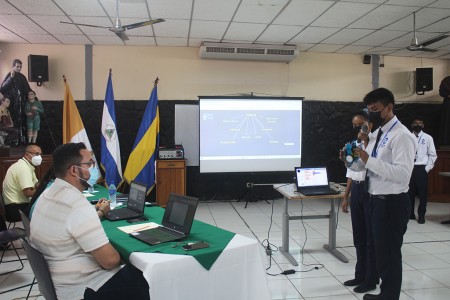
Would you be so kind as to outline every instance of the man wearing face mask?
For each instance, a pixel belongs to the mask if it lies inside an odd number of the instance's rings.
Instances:
[[[137,299],[144,300],[149,299],[149,287],[141,271],[131,265],[121,266],[121,259],[119,253],[110,243],[107,237],[93,205],[88,202],[82,192],[87,187],[92,168],[95,164],[92,156],[83,143],[67,143],[59,146],[52,154],[54,171],[56,178],[53,184],[43,192],[36,203],[30,225],[31,232],[30,237],[30,244],[41,252],[47,261],[58,299],[63,300],[75,299],[94,300]]]
[[[348,167],[354,170],[367,169],[366,181],[370,196],[369,201],[377,270],[382,282],[380,286],[380,295],[366,294],[362,298],[366,300],[375,299],[381,299],[392,300],[399,299],[402,281],[402,256],[401,249],[403,242],[403,236],[406,231],[410,213],[410,201],[408,195],[409,183],[414,163],[414,158],[417,145],[417,140],[405,126],[401,124],[393,112],[395,103],[393,93],[384,88],[378,88],[368,93],[364,98],[364,102],[369,110],[370,118],[375,130],[369,137],[368,148],[355,150],[360,159]]]
[[[409,195],[411,203],[411,210],[410,219],[415,219],[414,209],[415,211],[415,198],[418,193],[420,200],[417,213],[418,213],[418,218],[417,222],[420,224],[425,224],[425,216],[427,203],[428,183],[428,172],[432,169],[437,158],[436,150],[434,145],[433,138],[429,135],[423,132],[424,125],[423,118],[419,116],[416,116],[411,125],[413,133],[417,140],[417,145],[418,147],[415,154],[414,166],[409,185]]]
[[[42,160],[41,154],[42,154],[41,148],[37,145],[32,144],[27,146],[23,157],[9,167],[5,176],[3,183],[3,196],[5,204],[6,214],[13,219],[20,220],[20,215],[18,210],[22,210],[24,213],[28,214],[29,205],[30,199],[33,195],[35,193],[38,181],[35,174],[35,168],[41,164]]]
[[[349,204],[350,206],[351,219],[352,223],[353,241],[355,247],[357,259],[355,269],[355,277],[342,283],[346,286],[355,286],[354,291],[358,293],[364,293],[375,289],[379,281],[376,269],[374,249],[370,219],[369,208],[369,195],[364,187],[364,183],[366,171],[354,171],[348,168],[346,176],[347,178],[347,183],[341,207],[344,213],[348,213]],[[356,146],[365,149],[368,142],[367,134],[370,130],[372,125],[369,122],[369,115],[367,109],[356,112],[352,120],[354,138],[356,139]],[[348,200],[351,191],[351,201]]]

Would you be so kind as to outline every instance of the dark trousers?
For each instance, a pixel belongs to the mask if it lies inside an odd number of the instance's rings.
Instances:
[[[376,260],[377,269],[382,282],[380,286],[381,291],[379,299],[392,300],[399,299],[402,281],[402,256],[401,249],[403,242],[403,236],[407,229],[407,225],[410,214],[410,201],[407,193],[400,193],[402,194],[384,195],[380,196],[370,195],[370,205],[372,220],[372,226]]]
[[[26,215],[28,215],[29,211],[29,203],[25,203],[23,204],[11,204],[5,205],[6,217],[6,219],[10,222],[21,222],[21,217],[19,213],[19,209],[20,210]]]
[[[86,288],[84,295],[84,300],[121,300],[125,299],[142,300],[150,300],[149,291],[149,286],[141,271],[131,265],[126,265],[112,277],[102,286],[95,293],[92,289]]]
[[[356,251],[357,260],[355,268],[355,279],[369,285],[374,285],[379,283],[379,279],[376,267],[372,230],[369,201],[370,196],[364,187],[364,182],[359,183],[353,180],[351,187],[351,195],[350,208],[353,233],[353,240]]]
[[[409,192],[408,192],[411,203],[411,216],[415,215],[414,214],[415,204],[415,197],[418,193],[420,200],[417,213],[419,218],[425,217],[427,203],[428,183],[428,175],[426,171],[424,165],[415,165],[412,173],[409,185]]]

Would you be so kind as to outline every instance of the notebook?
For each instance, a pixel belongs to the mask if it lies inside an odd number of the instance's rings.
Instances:
[[[302,194],[307,196],[318,195],[323,195],[338,194],[341,192],[330,188],[328,178],[327,171],[326,167],[310,167],[306,168],[296,167],[295,170],[296,175],[297,191]]]
[[[133,218],[140,217],[144,214],[145,203],[146,193],[147,188],[146,185],[139,183],[135,181],[131,181],[130,190],[128,198],[125,202],[127,203],[127,206],[123,208],[118,208],[110,211],[105,217],[107,219],[111,221],[125,220]]]
[[[198,202],[198,198],[197,198],[170,193],[169,197],[162,221],[162,226],[146,230],[130,233],[131,236],[148,244],[155,245],[167,242],[183,239],[189,235],[196,211]]]

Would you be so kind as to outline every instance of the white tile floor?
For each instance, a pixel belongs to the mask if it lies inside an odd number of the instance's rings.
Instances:
[[[327,243],[328,233],[328,219],[305,220],[303,226],[300,220],[290,222],[290,241],[291,253],[300,263],[303,259],[304,266],[293,267],[281,254],[275,252],[272,257],[271,266],[267,273],[276,274],[288,269],[293,269],[306,272],[297,273],[291,275],[267,276],[268,283],[273,299],[308,299],[339,300],[362,299],[363,294],[357,294],[341,284],[346,280],[353,278],[355,262],[355,250],[352,244],[351,225],[350,216],[340,212],[337,234],[337,243],[340,250],[351,260],[347,264],[340,261],[323,249],[323,244]],[[403,249],[403,279],[401,300],[421,299],[434,300],[450,300],[450,225],[441,225],[440,221],[450,219],[450,204],[436,203],[429,203],[426,224],[421,225],[414,221],[409,221]],[[284,203],[280,199],[273,201],[250,202],[247,209],[244,208],[245,202],[224,202],[200,203],[195,219],[262,241],[268,237],[268,230],[271,223],[271,212],[273,203],[273,216],[269,239],[272,244],[281,246],[281,214]],[[0,276],[0,291],[31,282],[34,277],[27,261],[24,270],[8,275]],[[323,214],[329,212],[329,200],[304,201],[303,214]],[[20,290],[0,295],[0,299],[24,299],[29,289],[25,288]],[[301,215],[301,202],[291,200],[289,208],[291,215]],[[267,267],[271,264],[262,246],[261,255]],[[312,267],[305,264],[323,264],[323,268],[307,272]],[[0,273],[12,267],[0,264]],[[301,248],[306,239],[304,254],[301,256]],[[38,296],[37,286],[30,294]],[[36,296],[29,299],[44,299]]]

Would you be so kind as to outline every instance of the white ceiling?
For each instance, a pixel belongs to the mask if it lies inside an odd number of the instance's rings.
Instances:
[[[108,29],[61,24],[60,21],[106,26],[113,26],[116,14],[115,0],[0,0],[0,43],[121,45],[137,45],[199,47],[203,41],[218,42],[278,44],[294,44],[302,51],[346,53],[358,53],[450,59],[450,37],[428,46],[439,51],[435,52],[409,51],[404,48],[409,45],[413,36],[413,18],[412,13],[416,11],[417,36],[420,42],[450,32],[450,0],[119,0],[120,19],[123,25],[144,21],[149,19],[164,18],[165,22],[126,31],[130,39],[124,42]]]

